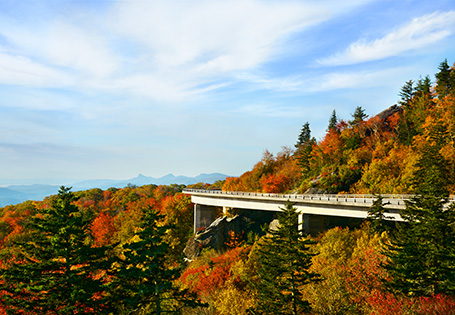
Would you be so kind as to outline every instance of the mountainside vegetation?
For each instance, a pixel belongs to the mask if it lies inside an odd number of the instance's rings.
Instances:
[[[291,201],[284,205],[275,225],[266,225],[262,234],[230,232],[223,251],[203,247],[199,256],[191,260],[184,260],[183,251],[193,232],[193,207],[190,196],[181,192],[186,185],[147,185],[71,192],[69,187],[61,187],[58,194],[47,197],[42,201],[30,201],[0,208],[0,314],[162,314],[205,315],[286,314],[455,315],[455,208],[449,199],[455,190],[455,70],[444,61],[439,67],[434,86],[429,77],[405,83],[400,92],[400,103],[369,119],[361,107],[356,107],[350,121],[341,121],[333,110],[324,139],[318,141],[311,136],[310,123],[304,123],[294,149],[286,148],[275,156],[267,151],[253,169],[236,178],[232,177],[212,184],[199,183],[186,188],[216,189],[273,193],[291,192],[376,194],[377,198],[369,212],[369,218],[357,229],[337,227],[309,237],[299,229],[298,214]],[[388,193],[413,194],[402,213],[405,223],[389,223],[381,195]]]
[[[325,136],[318,141],[312,137],[309,122],[304,123],[294,148],[285,148],[275,156],[266,150],[261,160],[249,171],[238,177],[228,177],[222,189],[229,191],[249,191],[269,193],[309,192],[316,193],[401,194],[411,194],[415,192],[414,174],[420,169],[417,162],[428,148],[438,148],[433,150],[444,167],[443,171],[447,180],[446,186],[450,194],[455,194],[455,70],[445,61],[440,64],[436,78],[436,85],[432,86],[430,77],[407,81],[400,91],[400,100],[397,104],[370,118],[360,106],[356,107],[350,120],[344,120],[337,117],[335,110],[331,114]]]

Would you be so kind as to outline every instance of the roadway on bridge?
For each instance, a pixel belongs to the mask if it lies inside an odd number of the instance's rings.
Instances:
[[[215,190],[185,189],[183,192],[191,195],[193,204],[229,208],[270,211],[280,211],[287,201],[291,201],[300,213],[305,214],[309,214],[355,218],[366,218],[368,213],[368,209],[372,206],[377,197],[370,195],[332,195],[290,194],[261,193],[247,192],[234,192]],[[403,221],[400,215],[400,210],[405,209],[405,200],[409,199],[410,195],[383,195],[384,206],[388,211],[387,215],[393,220]]]

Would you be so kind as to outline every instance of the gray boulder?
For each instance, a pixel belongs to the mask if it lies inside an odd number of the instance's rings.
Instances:
[[[230,231],[233,231],[237,236],[241,235],[244,241],[248,241],[249,235],[257,235],[259,236],[264,234],[261,227],[265,224],[269,225],[274,218],[274,212],[265,213],[261,211],[247,210],[243,210],[233,217],[222,216],[218,218],[208,227],[205,230],[197,232],[193,237],[189,239],[184,250],[185,257],[190,261],[198,257],[201,252],[204,248],[210,248],[219,251],[223,251],[227,248],[226,243],[230,241]]]

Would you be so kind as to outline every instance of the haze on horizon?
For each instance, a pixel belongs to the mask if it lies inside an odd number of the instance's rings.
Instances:
[[[283,146],[294,146],[303,123],[308,121],[316,139],[323,136],[333,108],[341,119],[349,119],[357,106],[362,106],[368,115],[374,115],[397,102],[400,87],[408,80],[430,75],[432,80],[439,64],[446,58],[451,66],[455,61],[455,3],[451,0],[374,0],[326,1],[298,0],[160,1],[0,1],[0,164],[0,178],[13,180],[49,178],[94,179],[99,178],[126,179],[141,175],[160,177],[169,174],[195,176],[201,173],[219,173],[239,175],[252,167],[266,149],[276,154]]]

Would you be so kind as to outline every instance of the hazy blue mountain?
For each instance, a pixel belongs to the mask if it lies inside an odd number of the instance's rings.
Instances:
[[[134,185],[139,186],[151,184],[161,185],[180,184],[188,185],[200,182],[207,183],[213,183],[219,180],[224,180],[228,175],[217,173],[201,174],[195,177],[179,176],[175,176],[171,174],[158,178],[145,176],[141,174],[129,180],[119,180],[103,179],[79,181],[73,183],[67,181],[61,185],[71,186],[73,191],[85,190],[94,188],[107,189],[111,187],[122,188],[128,185]],[[12,185],[5,187],[0,187],[0,207],[13,204],[17,204],[29,200],[42,200],[47,196],[57,194],[60,186],[56,185],[32,184],[34,185]]]
[[[63,178],[38,178],[40,179],[32,178],[11,179],[5,178],[0,178],[0,186],[4,187],[12,185],[21,185],[19,186],[28,185],[40,184],[43,185],[61,185],[65,183],[70,183],[75,181],[73,179]]]
[[[218,173],[204,174],[204,173],[195,177],[179,176],[174,176],[173,174],[169,174],[159,178],[145,176],[141,174],[133,178],[126,180],[110,180],[106,179],[102,180],[88,180],[72,184],[73,190],[83,190],[93,188],[97,188],[106,189],[112,187],[121,188],[126,186],[129,184],[139,186],[150,184],[162,185],[179,184],[186,184],[184,185],[194,184],[200,182],[209,183],[213,183],[218,180],[223,180],[229,175]]]
[[[106,189],[111,187],[120,188],[121,188],[127,185],[127,184],[128,183],[124,184],[125,181],[120,180],[102,179],[97,179],[93,180],[88,180],[76,182],[69,185],[67,186],[71,186],[73,191],[84,190],[94,188]]]
[[[16,204],[21,202],[27,200],[26,196],[27,195],[9,188],[4,188],[0,187],[0,207],[11,204]]]
[[[12,185],[8,186],[8,189],[16,191],[29,196],[42,196],[43,194],[46,196],[57,194],[60,186],[54,185],[35,184],[31,185]]]
[[[17,204],[23,202],[27,200],[43,200],[47,196],[56,194],[59,190],[59,186],[37,184],[31,185],[11,185],[4,188],[0,188],[0,207],[8,205]]]

